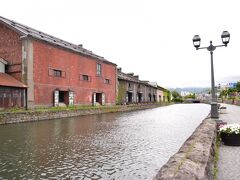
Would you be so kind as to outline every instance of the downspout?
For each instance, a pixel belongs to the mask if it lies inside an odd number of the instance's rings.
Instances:
[[[28,106],[27,95],[28,95],[27,88],[25,88],[25,110],[28,110]]]

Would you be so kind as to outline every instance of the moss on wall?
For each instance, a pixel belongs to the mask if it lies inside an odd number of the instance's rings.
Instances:
[[[119,81],[118,89],[117,100],[117,104],[120,104],[125,103],[126,89],[126,85],[124,81]]]
[[[169,102],[170,98],[169,97],[169,92],[167,91],[163,91],[163,94],[165,98],[165,102]]]

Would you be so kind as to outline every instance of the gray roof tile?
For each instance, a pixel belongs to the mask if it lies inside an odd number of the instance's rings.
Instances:
[[[156,87],[148,83],[148,81],[144,81],[140,80],[137,78],[133,76],[122,72],[118,72],[118,79],[121,80],[129,81],[137,83],[143,84],[147,86],[150,86],[156,88]]]
[[[106,63],[108,63],[116,65],[116,64],[109,61],[105,59],[105,58],[95,54],[93,52],[86,49],[81,46],[83,45],[76,45],[63,40],[53,36],[47,34],[32,28],[21,24],[19,23],[8,19],[0,16],[0,22],[2,22],[8,25],[9,27],[14,29],[21,33],[21,34],[25,36],[29,36],[49,43],[52,44],[68,49],[81,54],[92,57]]]

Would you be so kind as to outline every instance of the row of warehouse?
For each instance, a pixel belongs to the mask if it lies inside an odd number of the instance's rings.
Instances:
[[[169,92],[155,83],[139,80],[139,76],[136,76],[132,73],[127,74],[122,72],[120,68],[118,70],[116,64],[109,61],[102,57],[97,55],[86,49],[81,45],[76,45],[13,21],[0,16],[0,108],[19,107],[26,107],[31,108],[39,106],[54,106],[77,105],[108,105],[136,103],[163,102],[169,101]]]

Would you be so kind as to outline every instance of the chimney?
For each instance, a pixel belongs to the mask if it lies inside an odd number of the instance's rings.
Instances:
[[[133,76],[137,79],[139,79],[139,75],[135,75]]]
[[[80,48],[82,48],[84,46],[81,44],[76,45]]]
[[[122,72],[122,68],[117,68],[118,73],[119,72]]]
[[[127,73],[127,75],[134,76],[134,73]]]

